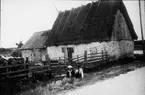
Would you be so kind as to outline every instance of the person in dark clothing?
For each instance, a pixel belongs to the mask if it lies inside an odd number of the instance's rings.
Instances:
[[[26,57],[26,59],[25,63],[28,63],[29,61],[28,57]]]
[[[70,64],[67,68],[67,77],[70,78],[72,77],[72,66]]]

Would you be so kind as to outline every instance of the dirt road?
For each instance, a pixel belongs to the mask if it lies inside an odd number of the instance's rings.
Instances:
[[[74,91],[69,92],[64,95],[68,95],[145,95],[145,67],[143,67],[134,71],[129,72],[126,74],[121,74],[120,76],[112,78],[113,79],[109,79],[104,81],[98,82],[92,85],[86,86],[82,88],[78,89]],[[65,94],[60,94],[63,95]]]

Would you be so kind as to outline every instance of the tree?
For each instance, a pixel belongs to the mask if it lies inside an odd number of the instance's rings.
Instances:
[[[17,49],[12,52],[11,56],[16,57],[21,57],[21,53],[20,49],[23,45],[22,41],[18,42],[20,43],[16,43],[17,47]]]
[[[15,44],[19,47],[16,48],[21,48],[23,45],[22,41],[21,41],[18,43]]]

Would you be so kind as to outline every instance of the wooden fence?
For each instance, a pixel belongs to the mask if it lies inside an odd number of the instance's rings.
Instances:
[[[58,58],[60,59],[56,62],[51,62],[51,63],[50,67],[52,71],[56,73],[59,72],[57,73],[61,73],[65,72],[65,70],[68,65],[72,65],[74,68],[78,66],[82,66],[84,68],[92,68],[99,65],[106,63],[109,59],[107,52],[101,51],[103,52],[97,53],[86,54],[88,53],[86,52],[85,51],[84,55],[79,55],[73,56],[73,57],[72,59],[61,57]]]
[[[103,51],[99,53],[86,54],[88,53],[86,52],[85,51],[84,55],[77,55],[75,56],[71,59],[67,58],[59,57],[59,60],[53,61],[48,65],[40,66],[34,66],[34,64],[29,64],[27,63],[23,64],[11,65],[1,66],[0,69],[1,73],[0,71],[0,79],[11,78],[17,78],[21,77],[26,78],[31,78],[34,74],[38,73],[36,74],[42,73],[40,74],[48,75],[50,72],[56,75],[60,75],[65,73],[66,72],[66,68],[68,65],[72,65],[73,67],[77,67],[79,65],[83,66],[83,68],[93,68],[91,67],[96,66],[102,64],[104,64],[107,60],[108,62],[108,56],[107,52],[103,52]]]
[[[39,66],[35,66],[31,64],[27,63],[24,64],[19,64],[11,65],[1,66],[0,69],[1,73],[0,71],[0,80],[7,79],[21,78],[22,79],[27,78],[31,78],[33,74],[40,73],[47,74],[48,72],[49,70],[50,72],[49,65]]]

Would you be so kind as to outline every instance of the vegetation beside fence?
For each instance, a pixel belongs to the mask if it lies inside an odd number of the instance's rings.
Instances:
[[[7,81],[3,80],[6,82],[4,83],[10,83],[13,89],[12,91],[13,93],[15,88],[16,89],[18,88],[20,89],[21,87],[24,90],[19,90],[15,91],[16,92],[20,91],[24,91],[24,94],[23,92],[19,95],[46,95],[46,92],[48,95],[50,94],[52,95],[56,93],[61,91],[73,89],[80,86],[84,86],[84,84],[91,82],[92,82],[92,78],[89,77],[86,77],[86,74],[84,79],[80,81],[78,80],[72,80],[65,78],[62,76],[61,75],[65,73],[65,70],[68,64],[70,64],[74,66],[82,65],[86,73],[87,71],[91,72],[92,71],[93,73],[93,69],[91,68],[95,68],[94,72],[95,70],[96,72],[96,68],[102,68],[98,70],[98,72],[102,70],[103,70],[103,72],[101,73],[104,73],[105,68],[116,66],[120,64],[122,64],[121,65],[129,63],[135,60],[134,58],[129,59],[125,59],[119,60],[112,62],[108,62],[109,58],[107,53],[105,52],[103,52],[94,54],[89,54],[85,53],[84,55],[78,55],[73,58],[74,59],[62,58],[63,57],[57,58],[60,60],[51,60],[51,64],[47,65],[39,66],[35,66],[33,63],[29,64],[22,64],[12,65],[2,66],[1,65],[0,70],[4,69],[8,71],[0,74],[1,76],[5,75],[8,80],[9,78],[9,82]],[[29,86],[28,87],[21,86],[22,84],[21,80],[17,83],[16,84],[17,80],[20,80],[23,78],[22,76],[31,80],[31,81],[25,83]],[[48,75],[49,75],[50,72],[55,74],[56,77],[50,80]],[[106,75],[105,73],[103,76],[101,75],[99,79],[94,77],[93,81],[100,80],[102,80]],[[42,81],[36,81],[39,78],[46,79],[47,81],[45,84],[44,86],[43,84],[45,83]],[[2,84],[6,87],[6,90],[11,87],[6,85],[6,84]],[[20,67],[15,70],[12,70],[12,68],[17,68],[15,67]],[[36,85],[34,84],[41,83],[43,85]],[[36,88],[31,89],[33,88],[30,87],[35,85]],[[34,83],[32,79],[32,76],[34,79],[35,82]],[[18,87],[14,87],[15,84],[19,86]],[[8,91],[4,91],[7,92],[8,92],[12,95],[12,93]],[[123,68],[121,72],[124,72],[124,68]],[[24,89],[28,89],[25,92]],[[12,77],[13,75],[13,78],[10,78],[10,76]],[[31,86],[30,86],[29,83],[30,82]],[[90,75],[91,73],[87,74]],[[106,76],[109,77],[110,75]],[[11,80],[14,79],[15,81]],[[103,69],[105,67],[104,71]],[[60,78],[59,79],[59,80],[56,79]],[[8,95],[10,94],[5,94]],[[115,75],[117,75],[116,73]],[[94,76],[96,77],[96,75]],[[2,95],[4,95],[3,93]],[[72,62],[69,62],[70,61]],[[106,63],[108,64],[105,64]],[[43,77],[44,76],[46,77]],[[54,80],[56,81],[53,81]]]
[[[45,84],[45,86],[43,83],[35,88],[36,89],[32,89],[25,91],[22,92],[18,95],[63,95],[67,92],[71,90],[74,90],[80,87],[87,86],[85,85],[90,85],[95,83],[101,81],[118,76],[121,74],[126,74],[127,72],[135,70],[144,66],[145,66],[145,64],[140,62],[131,62],[127,64],[120,64],[120,62],[116,61],[118,62],[112,62],[114,63],[109,66],[104,67],[106,68],[101,68],[99,71],[95,72],[86,73],[84,79],[76,79],[64,78],[53,81],[50,82]],[[122,60],[122,62],[124,61],[126,60]]]
[[[8,80],[12,82],[12,80],[15,80],[16,83],[17,81],[20,87],[23,83],[22,81],[25,80],[32,81],[30,80],[34,81],[43,79],[43,77],[47,77],[49,78],[56,77],[65,76],[66,72],[66,69],[68,65],[72,65],[74,68],[81,65],[84,69],[87,69],[99,66],[101,64],[103,64],[107,62],[108,60],[108,55],[107,53],[102,51],[103,52],[99,53],[87,54],[87,52],[84,53],[84,55],[78,55],[71,59],[67,58],[61,58],[63,57],[58,58],[59,60],[52,61],[47,65],[43,65],[39,66],[32,63],[22,63],[10,65],[7,64],[6,66],[0,66],[1,73],[0,74],[0,85],[5,85],[10,82],[5,81]]]

